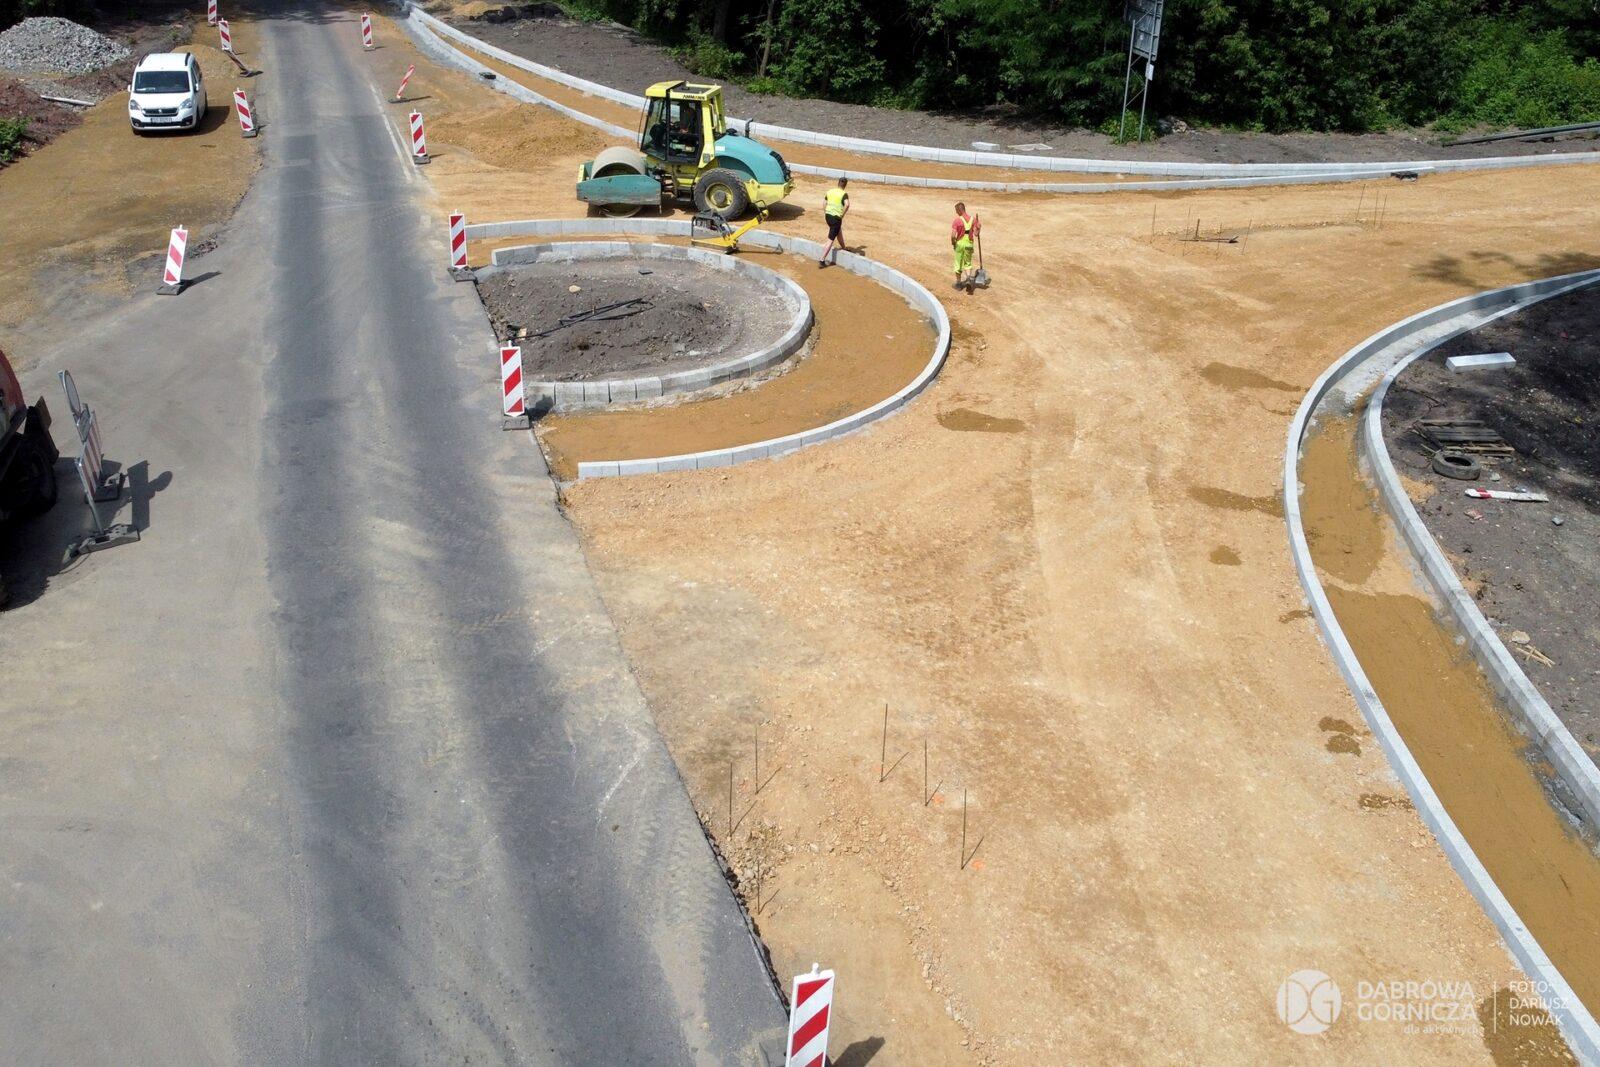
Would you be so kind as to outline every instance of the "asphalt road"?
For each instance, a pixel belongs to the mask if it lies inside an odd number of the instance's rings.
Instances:
[[[107,454],[131,472],[121,517],[143,527],[143,540],[58,569],[53,561],[87,516],[70,494],[47,519],[5,539],[6,569],[20,604],[0,617],[0,1062],[13,1063],[517,1062],[563,1064],[780,1063],[784,1014],[631,674],[532,440],[500,429],[493,334],[470,288],[447,280],[440,227],[423,213],[424,186],[391,131],[351,14],[287,3],[260,26],[256,84],[266,165],[216,251],[192,264],[201,281],[176,299],[147,294],[79,328],[26,383],[60,408],[52,372],[67,365],[102,416]]]

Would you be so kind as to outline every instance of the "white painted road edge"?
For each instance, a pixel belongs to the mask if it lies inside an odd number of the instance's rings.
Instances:
[[[588,242],[549,242],[496,249],[492,257],[493,266],[478,272],[478,281],[501,269],[540,262],[620,259],[688,261],[716,270],[739,273],[785,301],[794,312],[780,339],[753,352],[702,367],[660,375],[580,381],[526,381],[524,386],[529,412],[590,410],[702,390],[721,383],[750,376],[780,363],[804,346],[813,320],[811,301],[803,287],[789,277],[734,255],[715,253],[700,248],[650,243],[592,241]]]
[[[1476,294],[1424,311],[1376,333],[1347,352],[1318,378],[1298,409],[1288,431],[1284,462],[1283,501],[1291,558],[1322,636],[1366,721],[1424,821],[1439,842],[1459,876],[1498,929],[1515,959],[1532,981],[1544,983],[1551,1014],[1575,1054],[1589,1067],[1600,1067],[1600,1026],[1535,940],[1461,834],[1399,734],[1356,657],[1333,612],[1313,563],[1300,512],[1299,454],[1315,410],[1331,390],[1380,351],[1467,311],[1525,303],[1571,284],[1582,275],[1569,275]]]
[[[1437,160],[1239,164],[1088,159],[947,149],[827,134],[730,117],[728,122],[755,130],[761,138],[921,161],[1058,172],[1237,179],[1299,177],[1324,182],[1380,177],[1397,172],[1463,171],[1572,163],[1600,163],[1600,151]],[[408,3],[407,24],[457,41],[501,61],[567,87],[626,106],[643,109],[644,97],[565,73],[481,41]],[[928,183],[933,187],[966,188],[958,182],[938,179],[918,179],[880,175],[902,185]],[[802,173],[837,174],[836,169],[792,167]],[[974,188],[1010,188],[1012,183],[988,182]],[[847,176],[867,181],[875,179],[846,171]],[[1204,187],[1160,183],[1165,188]],[[1020,182],[1020,188],[1038,190],[1042,187]],[[1132,183],[1113,184],[1112,189],[1127,189]],[[1047,191],[1074,191],[1071,185]],[[1108,189],[1094,188],[1085,191],[1100,192]]]
[[[640,459],[579,462],[577,474],[579,479],[725,467],[744,462],[780,456],[820,442],[848,434],[895,412],[916,396],[938,375],[948,352],[951,330],[946,310],[931,293],[908,276],[881,263],[853,253],[837,253],[836,266],[891,288],[934,322],[937,337],[928,361],[913,379],[894,394],[858,412],[813,429],[745,445],[693,453]],[[612,219],[579,219],[571,220],[526,220],[468,225],[468,240],[528,235],[543,237],[635,234],[649,236],[690,236],[690,222],[684,220]],[[745,235],[740,241],[756,247],[774,248],[814,259],[822,257],[824,246],[819,242],[758,230]]]
[[[1520,729],[1538,744],[1582,809],[1582,814],[1591,829],[1600,829],[1600,772],[1496,635],[1422,521],[1402,485],[1383,436],[1382,406],[1390,386],[1409,365],[1463,331],[1429,342],[1396,363],[1382,378],[1363,416],[1364,447],[1383,500],[1434,593],[1450,611],[1496,692],[1509,706]],[[1475,330],[1490,321],[1522,310],[1535,303],[1600,283],[1600,270],[1576,275],[1576,280],[1531,297],[1518,297],[1509,305],[1471,328]]]

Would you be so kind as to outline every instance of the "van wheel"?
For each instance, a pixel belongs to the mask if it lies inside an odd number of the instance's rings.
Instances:
[[[58,484],[53,462],[48,450],[36,442],[25,444],[24,450],[18,457],[18,469],[13,471],[18,502],[17,511],[21,516],[34,517],[48,511],[56,504],[58,496]]]
[[[742,175],[725,168],[716,168],[701,176],[694,185],[693,198],[697,211],[714,213],[724,218],[735,218],[744,214],[750,204]]]

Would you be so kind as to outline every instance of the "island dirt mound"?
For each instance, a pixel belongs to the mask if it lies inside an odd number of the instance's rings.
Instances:
[[[499,341],[521,339],[525,371],[532,380],[573,381],[680,371],[733,359],[777,341],[797,314],[792,303],[745,277],[681,260],[601,260],[584,262],[541,263],[490,274],[477,283]]]

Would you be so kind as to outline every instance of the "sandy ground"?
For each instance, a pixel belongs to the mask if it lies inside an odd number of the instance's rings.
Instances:
[[[1443,804],[1520,917],[1585,1004],[1600,1004],[1600,863],[1571,820],[1551,805],[1553,771],[1500,710],[1477,663],[1457,645],[1451,632],[1434,625],[1432,608],[1413,576],[1408,556],[1390,522],[1380,516],[1375,491],[1356,465],[1352,419],[1336,419],[1319,428],[1306,445],[1302,459],[1303,509],[1307,538],[1334,611],[1369,679]],[[1348,747],[1360,748],[1351,731],[1345,731]]]
[[[642,684],[706,822],[728,854],[781,975],[821,961],[841,972],[834,1055],[852,1064],[1100,1062],[1518,1062],[1495,996],[1518,976],[1497,937],[1405,800],[1309,623],[1290,565],[1276,497],[1285,428],[1302,393],[1331,360],[1378,327],[1467,291],[1595,264],[1578,237],[1600,214],[1600,175],[1564,169],[1438,178],[1387,187],[1381,227],[1367,191],[1334,187],[1060,199],[1026,195],[981,201],[992,290],[948,300],[957,338],[942,377],[909,409],[859,434],[782,459],[717,472],[580,483],[564,494]],[[571,175],[598,138],[537,108],[516,109],[459,74],[418,69],[436,113],[438,204],[482,219],[576,215]],[[946,285],[948,196],[895,188],[853,196],[852,240],[931,287]],[[1359,1015],[1360,983],[1431,978],[1472,984],[1464,1022],[1429,1033]],[[1298,968],[1320,968],[1345,987],[1346,1017],[1318,1038],[1291,1033],[1273,1011],[1279,982]],[[1238,245],[1192,244],[1165,237],[1194,225],[1251,232]],[[821,217],[809,210],[773,226],[815,236]],[[889,774],[880,782],[880,732],[887,704]],[[796,203],[813,203],[821,185],[803,184]],[[382,56],[403,70],[409,46]]]
[[[243,196],[257,163],[257,143],[241,138],[231,109],[231,92],[238,80],[236,69],[214,45],[216,30],[206,26],[203,11],[195,23],[197,44],[184,47],[199,55],[208,91],[208,112],[197,133],[138,137],[129,129],[125,95],[114,94],[84,113],[83,123],[24,160],[0,172],[0,332],[11,357],[25,367],[37,360],[44,346],[59,341],[62,326],[76,319],[85,307],[117,300],[136,287],[159,285],[170,229],[181,224],[189,228],[188,278],[200,279],[205,271],[203,251]],[[229,21],[238,50],[248,57],[253,46],[251,22],[242,18]],[[70,205],[70,210],[40,210],[51,204]]]

